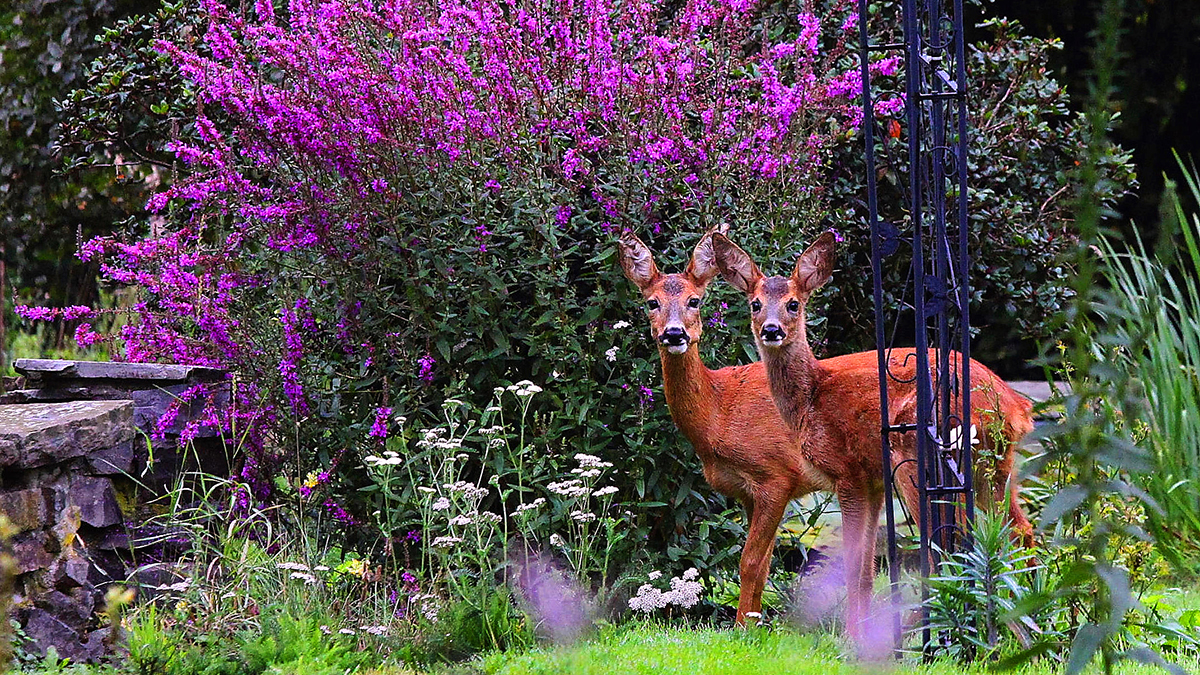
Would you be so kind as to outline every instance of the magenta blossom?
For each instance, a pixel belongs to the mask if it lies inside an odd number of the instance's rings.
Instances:
[[[393,414],[393,409],[389,407],[378,407],[375,412],[375,418],[372,426],[368,433],[370,437],[385,438],[388,436],[388,418]]]

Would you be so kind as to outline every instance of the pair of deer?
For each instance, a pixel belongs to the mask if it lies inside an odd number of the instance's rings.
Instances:
[[[628,229],[618,241],[619,259],[626,276],[639,288],[645,300],[653,336],[659,346],[666,399],[675,424],[694,447],[702,463],[706,480],[714,489],[743,503],[749,518],[748,537],[741,556],[737,622],[744,625],[747,614],[759,612],[778,527],[789,501],[814,491],[832,490],[839,499],[843,523],[847,631],[857,638],[869,613],[875,570],[876,532],[884,495],[877,352],[872,351],[816,360],[806,337],[805,307],[811,296],[832,277],[835,259],[835,239],[831,232],[821,235],[799,258],[790,276],[765,277],[748,254],[716,230],[703,235],[685,272],[665,275],[658,270],[649,249]],[[970,361],[973,409],[971,423],[1001,432],[981,434],[991,466],[976,466],[976,485],[981,505],[1002,504],[1008,490],[1008,518],[1017,536],[1030,544],[1033,529],[1020,507],[1014,471],[1014,454],[1018,441],[1033,428],[1030,404],[982,364]],[[761,358],[760,362],[711,370],[700,359],[697,347],[703,329],[699,305],[707,286],[718,274],[744,293],[750,303],[752,330]],[[916,400],[913,348],[892,351],[890,369],[900,382],[888,381],[892,423],[915,422]],[[915,432],[894,441],[892,464],[901,497],[913,513],[918,504],[913,465]]]

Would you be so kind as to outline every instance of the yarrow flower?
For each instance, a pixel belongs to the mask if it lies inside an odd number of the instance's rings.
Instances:
[[[681,575],[670,580],[670,589],[665,591],[656,587],[652,584],[645,584],[640,587],[634,597],[629,600],[630,609],[648,614],[653,611],[674,605],[685,609],[690,608],[698,603],[703,587],[696,579],[699,573],[695,568],[691,568]],[[650,579],[655,580],[661,577],[661,572],[651,572]]]
[[[574,520],[582,523],[593,522],[598,519],[596,513],[587,512],[580,510],[575,510],[570,513],[570,517]]]
[[[512,392],[517,396],[521,398],[527,398],[543,391],[541,387],[528,380],[523,380],[515,384],[507,386],[505,390]]]
[[[318,582],[317,578],[312,574],[304,572],[292,572],[289,578],[303,580],[306,585],[316,585]]]
[[[517,506],[514,510],[514,515],[519,515],[531,512],[538,509],[546,502],[545,498],[539,497],[528,503]]]
[[[613,346],[605,351],[605,358],[609,361],[614,363],[617,359],[617,355],[619,351],[619,347]]]
[[[364,458],[364,462],[370,466],[400,465],[403,461],[399,455],[394,451],[389,450],[384,452],[382,457],[370,455]]]
[[[580,481],[576,479],[552,483],[546,486],[550,492],[564,496],[576,498],[590,495],[591,490]]]
[[[573,458],[579,463],[580,468],[608,468],[614,465],[610,462],[603,461],[600,457],[584,453],[576,453]]]

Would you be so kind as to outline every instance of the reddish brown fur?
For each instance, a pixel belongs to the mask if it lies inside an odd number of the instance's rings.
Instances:
[[[659,344],[666,400],[677,427],[691,443],[702,461],[706,480],[716,490],[741,502],[747,510],[750,522],[748,540],[742,551],[737,622],[743,623],[748,612],[761,612],[761,597],[768,573],[776,533],[788,500],[828,487],[824,477],[812,469],[797,449],[770,396],[765,368],[761,362],[712,370],[702,363],[696,348],[703,328],[699,308],[687,308],[689,298],[700,298],[717,269],[704,263],[710,242],[707,234],[701,242],[687,271],[681,274],[659,274],[648,250],[635,236],[627,232],[620,243],[620,258],[627,275],[638,286],[647,301],[656,300],[660,308],[649,311],[653,336]],[[687,350],[681,354],[671,354],[659,339],[673,316],[688,334]]]
[[[713,236],[714,253],[726,279],[746,293],[752,309],[752,329],[764,362],[773,399],[796,444],[810,464],[829,479],[842,507],[848,592],[847,625],[852,634],[857,634],[869,608],[874,575],[876,530],[883,497],[877,352],[864,352],[817,361],[813,355],[806,336],[804,309],[811,294],[831,277],[833,265],[833,237],[825,234],[801,256],[791,277],[764,277],[746,253],[719,234]],[[972,359],[971,366],[973,422],[979,426],[984,444],[993,442],[984,430],[997,413],[1003,417],[1003,436],[1007,445],[998,466],[979,466],[984,506],[1001,499],[1010,490],[1009,518],[1022,540],[1030,541],[1033,529],[1020,507],[1013,473],[1016,444],[1032,427],[1030,404],[987,368]],[[915,422],[915,383],[888,382],[893,422]],[[915,367],[914,349],[893,351],[889,366],[895,378],[912,380]],[[907,504],[917,504],[911,462],[900,466],[897,483]],[[910,433],[893,443],[893,466],[915,455],[915,434]],[[778,326],[786,336],[777,342],[764,340],[764,326]]]

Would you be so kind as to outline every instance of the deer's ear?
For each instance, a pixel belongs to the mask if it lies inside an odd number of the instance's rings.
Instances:
[[[686,272],[697,286],[703,288],[720,272],[713,246],[712,237],[715,232],[723,232],[719,229],[714,229],[705,233],[695,247],[688,267]]]
[[[803,293],[812,293],[829,281],[832,275],[836,258],[834,233],[826,232],[821,235],[798,259],[792,276]]]
[[[748,254],[722,234],[716,232],[710,236],[717,265],[723,276],[731,285],[745,293],[750,293],[763,276],[757,266]]]
[[[651,252],[639,238],[630,230],[626,229],[622,233],[618,241],[618,258],[625,275],[640,289],[644,289],[653,283],[658,274]]]

